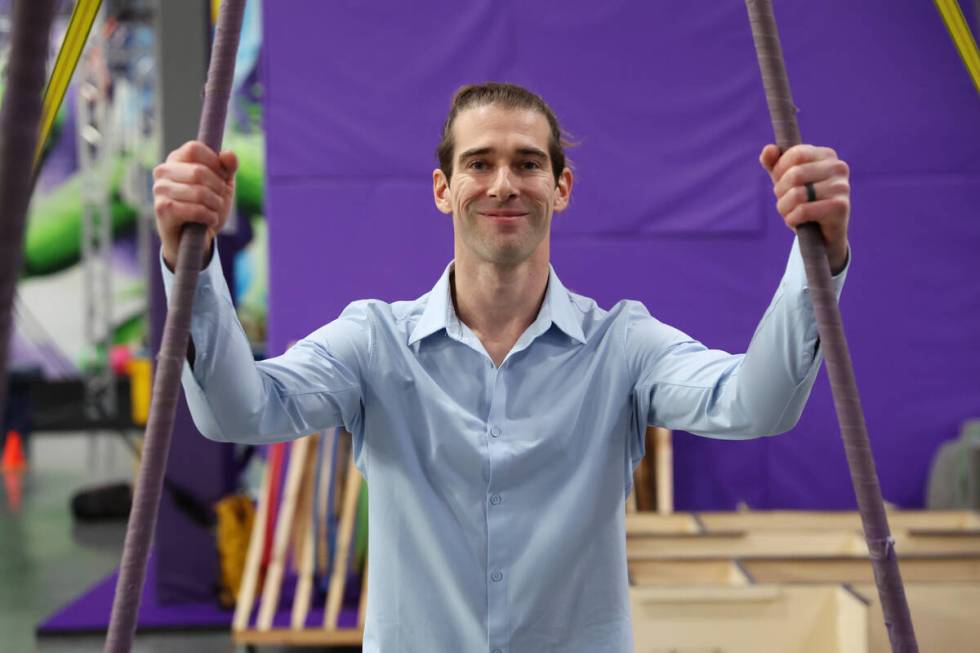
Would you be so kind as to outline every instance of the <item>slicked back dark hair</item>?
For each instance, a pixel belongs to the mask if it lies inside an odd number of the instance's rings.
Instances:
[[[455,144],[453,126],[459,113],[468,108],[495,105],[510,109],[531,109],[539,112],[547,119],[550,133],[548,147],[552,170],[556,185],[566,165],[565,148],[572,145],[560,127],[555,113],[540,96],[529,90],[517,85],[505,83],[488,82],[483,84],[462,86],[454,94],[450,105],[450,109],[442,130],[442,138],[436,150],[439,166],[449,181],[452,175]]]

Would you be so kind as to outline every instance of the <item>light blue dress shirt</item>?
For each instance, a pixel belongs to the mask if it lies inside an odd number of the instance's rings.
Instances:
[[[737,440],[782,432],[796,425],[822,360],[798,245],[794,243],[785,274],[744,355],[708,349],[687,335],[654,319],[639,301],[621,301],[607,311],[564,287],[552,268],[540,313],[497,368],[474,333],[457,318],[450,294],[451,263],[431,291],[411,302],[358,301],[279,357],[255,364],[215,256],[199,279],[191,330],[197,354],[192,370],[185,365],[183,384],[194,420],[203,435],[221,441],[264,443],[288,439],[340,425],[353,434],[355,462],[369,484],[369,589],[363,650],[367,653],[632,653],[623,506],[643,451],[647,424]],[[834,277],[838,298],[847,271]],[[163,267],[168,294],[173,275]]]

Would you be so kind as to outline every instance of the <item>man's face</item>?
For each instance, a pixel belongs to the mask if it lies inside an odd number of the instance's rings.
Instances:
[[[567,206],[572,183],[572,173],[566,167],[556,185],[548,153],[549,127],[546,117],[534,110],[504,108],[493,104],[466,109],[458,114],[453,126],[455,141],[452,179],[448,182],[440,169],[433,171],[434,193],[437,208],[453,216],[456,256],[472,256],[481,261],[503,265],[517,265],[538,252],[547,260],[549,231],[553,211],[562,211]]]

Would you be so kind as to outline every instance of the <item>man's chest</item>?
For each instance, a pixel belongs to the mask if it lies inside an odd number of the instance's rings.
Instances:
[[[498,368],[483,354],[448,339],[427,341],[421,350],[388,362],[366,396],[367,436],[389,456],[414,461],[421,471],[429,470],[437,477],[447,474],[456,478],[525,480],[529,474],[554,474],[557,478],[581,470],[581,460],[622,455],[630,416],[630,393],[623,369],[605,350],[569,346],[558,339],[541,338],[531,348],[510,357]]]

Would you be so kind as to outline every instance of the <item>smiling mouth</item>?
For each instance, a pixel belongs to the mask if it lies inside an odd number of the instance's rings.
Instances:
[[[480,212],[479,214],[482,216],[495,219],[506,220],[514,220],[519,218],[526,217],[529,213],[505,212]]]

